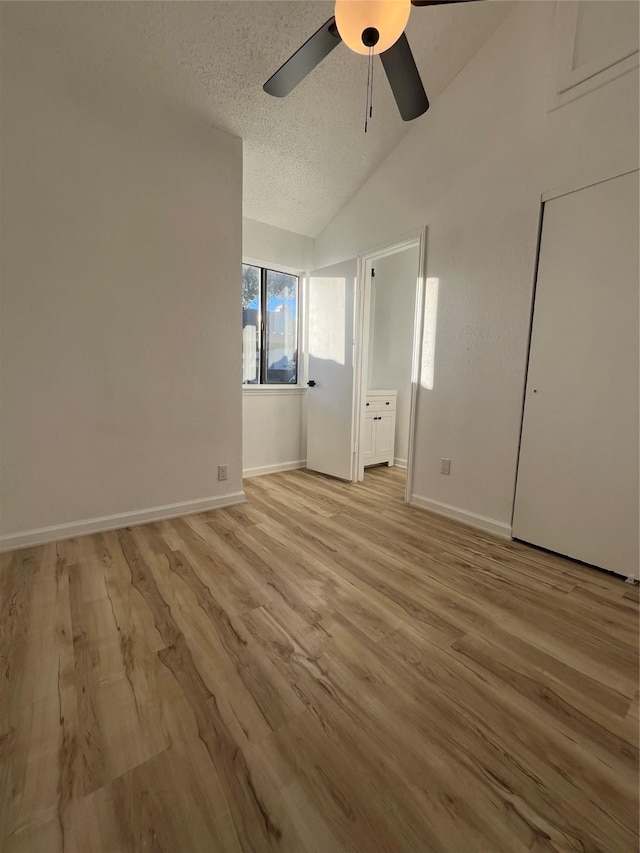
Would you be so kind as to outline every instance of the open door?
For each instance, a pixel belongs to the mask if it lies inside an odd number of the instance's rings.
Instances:
[[[354,401],[355,379],[354,363],[356,259],[311,272],[308,283],[308,349],[307,468],[325,474],[345,480],[352,480],[354,475]]]

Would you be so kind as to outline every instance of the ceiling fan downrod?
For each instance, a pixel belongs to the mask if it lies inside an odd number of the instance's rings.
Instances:
[[[367,133],[368,129],[368,122],[372,115],[373,87],[373,82],[374,72],[373,61],[374,53],[373,55],[372,45],[369,52],[368,65],[367,90],[365,116],[364,132]],[[364,32],[363,34],[363,42],[364,40]]]

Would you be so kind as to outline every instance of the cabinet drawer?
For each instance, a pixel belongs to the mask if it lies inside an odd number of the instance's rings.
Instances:
[[[396,398],[391,396],[367,396],[365,406],[365,412],[374,411],[395,411],[396,405]]]

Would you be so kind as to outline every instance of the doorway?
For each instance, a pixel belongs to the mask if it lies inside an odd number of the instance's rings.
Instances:
[[[403,240],[365,252],[355,258],[312,271],[307,279],[307,469],[355,483],[363,481],[369,441],[376,439],[365,430],[375,428],[379,439],[375,458],[393,466],[396,461],[407,464],[405,500],[410,496],[415,413],[421,354],[426,253],[426,228]],[[371,286],[377,264],[380,283],[376,290]],[[367,394],[378,399],[367,400]],[[373,416],[367,419],[367,408]],[[394,418],[387,416],[393,410]]]
[[[363,481],[366,467],[382,463],[406,468],[405,501],[410,500],[413,440],[421,350],[424,297],[426,229],[412,237],[365,253],[360,257],[358,289],[361,299],[356,338],[360,343],[356,359],[356,425],[357,445],[355,481]]]

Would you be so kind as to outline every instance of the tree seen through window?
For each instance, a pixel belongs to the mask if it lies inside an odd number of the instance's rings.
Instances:
[[[297,310],[298,276],[247,264],[243,264],[242,278],[243,332],[243,384],[297,384],[297,331],[298,321]]]

